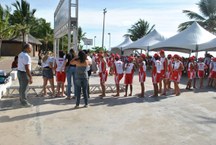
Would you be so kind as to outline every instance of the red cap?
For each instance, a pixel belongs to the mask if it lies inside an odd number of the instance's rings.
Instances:
[[[189,58],[189,61],[194,61],[195,57],[193,56]]]
[[[163,50],[164,49],[160,50],[160,52],[158,53],[163,54],[166,52]]]
[[[116,54],[115,57],[115,58],[120,59],[120,55]]]
[[[155,53],[154,55],[154,59],[155,58],[159,57],[158,53]]]
[[[141,56],[144,60],[146,57],[146,55],[145,54],[141,54]]]
[[[172,57],[179,59],[180,57],[180,56],[176,54]]]
[[[114,57],[115,57],[115,54],[112,53],[111,56]]]

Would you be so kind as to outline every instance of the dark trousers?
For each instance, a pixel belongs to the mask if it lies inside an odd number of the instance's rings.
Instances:
[[[26,72],[24,72],[18,71],[18,79],[20,87],[19,88],[20,101],[23,105],[24,104],[28,103],[27,98],[27,93],[29,85],[28,86],[29,82],[28,84],[29,80]]]

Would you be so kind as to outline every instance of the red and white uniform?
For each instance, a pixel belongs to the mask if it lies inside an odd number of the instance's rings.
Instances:
[[[206,66],[207,67],[205,63],[203,62],[199,62],[198,64],[197,62],[198,72],[198,77],[200,78],[204,78],[205,70]]]
[[[140,83],[144,83],[146,79],[146,63],[144,60],[141,64],[141,66],[139,68],[139,81]]]
[[[160,60],[162,64],[161,67],[161,77],[162,79],[166,78],[166,74],[165,70],[166,64],[166,58],[165,57],[161,57]]]
[[[209,77],[213,79],[216,79],[216,62],[211,62],[210,64],[210,68],[211,72],[210,70],[210,76]]]
[[[124,74],[123,69],[123,65],[124,65],[122,61],[118,60],[119,61],[115,61],[114,64],[115,77],[114,77],[116,85],[117,84],[119,84],[119,83],[123,77],[123,72]]]
[[[105,83],[107,80],[108,73],[107,69],[107,65],[106,61],[100,61],[99,64],[99,71],[100,81],[101,83]]]
[[[188,79],[192,79],[196,77],[195,72],[195,64],[193,62],[189,62],[188,67]]]
[[[127,85],[131,85],[133,82],[134,68],[134,64],[132,63],[126,63],[125,66],[125,79],[124,83]]]
[[[180,82],[181,77],[182,73],[179,69],[182,64],[182,62],[180,61],[175,61],[173,65],[173,70],[171,78],[171,80],[176,82]]]
[[[172,64],[173,66],[172,62],[173,63],[171,59],[166,62],[168,62],[167,67],[166,78],[169,79],[171,78]]]
[[[64,84],[66,77],[66,73],[64,72],[65,68],[64,63],[65,63],[65,59],[63,58],[56,58],[55,62],[56,61],[57,68],[56,69],[56,78],[57,82],[63,82]]]
[[[153,62],[152,79],[153,84],[156,84],[160,82],[161,78],[161,69],[162,65],[161,61],[157,60]]]

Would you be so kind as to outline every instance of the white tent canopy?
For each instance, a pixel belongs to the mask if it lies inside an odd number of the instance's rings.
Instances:
[[[202,51],[216,51],[216,38],[208,42],[204,43],[199,46],[199,50]]]
[[[113,53],[117,53],[121,55],[121,52],[124,47],[134,42],[130,39],[130,37],[129,36],[125,36],[125,40],[120,44],[116,46],[111,48],[111,52]]]
[[[150,46],[165,40],[165,37],[163,36],[155,30],[153,30],[153,31],[139,39],[131,44],[128,45],[123,48],[123,50],[134,49],[132,50],[138,49],[142,49],[147,50],[149,46]]]
[[[169,51],[175,51],[189,53],[193,51],[197,51],[197,48],[198,50],[200,44],[207,42],[215,38],[216,38],[216,36],[207,31],[203,28],[196,22],[194,22],[191,26],[178,34],[177,34],[162,42],[156,44],[150,47],[150,50],[154,50],[152,51],[163,49]]]

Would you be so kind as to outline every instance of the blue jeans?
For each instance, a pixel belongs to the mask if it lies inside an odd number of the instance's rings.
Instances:
[[[75,91],[76,91],[75,87],[76,89],[75,85],[76,87],[75,82],[75,75],[76,67],[73,67],[69,66],[66,71],[67,81],[67,96],[70,97],[71,97],[71,92],[72,82],[71,78],[73,77],[74,92],[74,94],[76,94]]]
[[[85,105],[88,105],[88,94],[87,94],[88,92],[87,88],[88,90],[88,79],[86,78],[78,78],[80,79],[76,79],[76,98],[77,96],[76,100],[76,104],[78,107],[80,103],[81,91],[82,89],[83,92]]]

